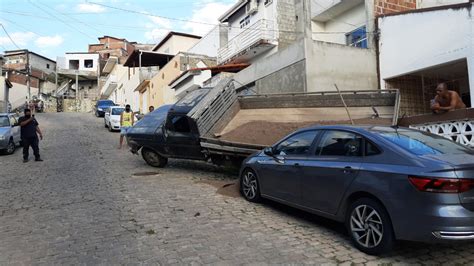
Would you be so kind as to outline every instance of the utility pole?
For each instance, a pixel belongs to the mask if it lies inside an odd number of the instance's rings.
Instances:
[[[78,102],[79,96],[79,89],[78,78],[78,74],[76,70],[76,78],[75,82],[76,92],[76,110],[78,113],[79,109],[78,111],[78,106],[79,100]]]
[[[30,77],[31,72],[29,56],[29,50],[26,50],[27,63],[26,68],[27,74],[27,85],[28,99],[30,102],[31,98]]]

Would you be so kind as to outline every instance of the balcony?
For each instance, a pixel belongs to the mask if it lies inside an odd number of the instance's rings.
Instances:
[[[238,63],[242,63],[276,46],[277,44],[277,32],[274,26],[274,22],[268,20],[262,19],[242,30],[242,32],[237,35],[232,39],[223,47],[218,50],[218,64],[229,63],[227,62]]]
[[[313,21],[320,22],[326,22],[334,19],[345,12],[352,9],[357,6],[364,4],[364,0],[320,0],[316,1],[311,1],[311,17]]]
[[[117,86],[117,77],[114,75],[109,75],[101,90],[100,95],[101,93],[101,97],[106,98],[110,96]]]

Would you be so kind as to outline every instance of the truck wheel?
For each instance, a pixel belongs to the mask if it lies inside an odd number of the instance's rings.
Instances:
[[[15,145],[13,140],[11,138],[10,140],[6,149],[5,148],[5,153],[9,155],[13,154],[15,151]]]
[[[166,166],[168,162],[168,158],[162,156],[152,150],[147,148],[143,148],[142,151],[142,156],[146,163],[151,166],[161,168]]]

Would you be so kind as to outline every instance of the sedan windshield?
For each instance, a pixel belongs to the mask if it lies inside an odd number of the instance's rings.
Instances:
[[[435,155],[458,154],[474,154],[474,150],[468,148],[446,138],[429,133],[420,131],[408,130],[396,130],[388,132],[379,132],[382,137],[410,152],[417,155]]]
[[[113,108],[112,111],[112,115],[121,115],[124,110],[124,108]]]
[[[9,119],[7,116],[0,116],[0,127],[6,127],[10,126]]]

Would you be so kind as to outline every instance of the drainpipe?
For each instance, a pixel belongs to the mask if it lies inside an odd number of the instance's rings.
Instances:
[[[30,72],[29,56],[29,52],[27,49],[26,53],[27,61],[27,88],[28,96],[28,100],[31,100],[31,96],[30,79],[30,74],[31,70]]]

